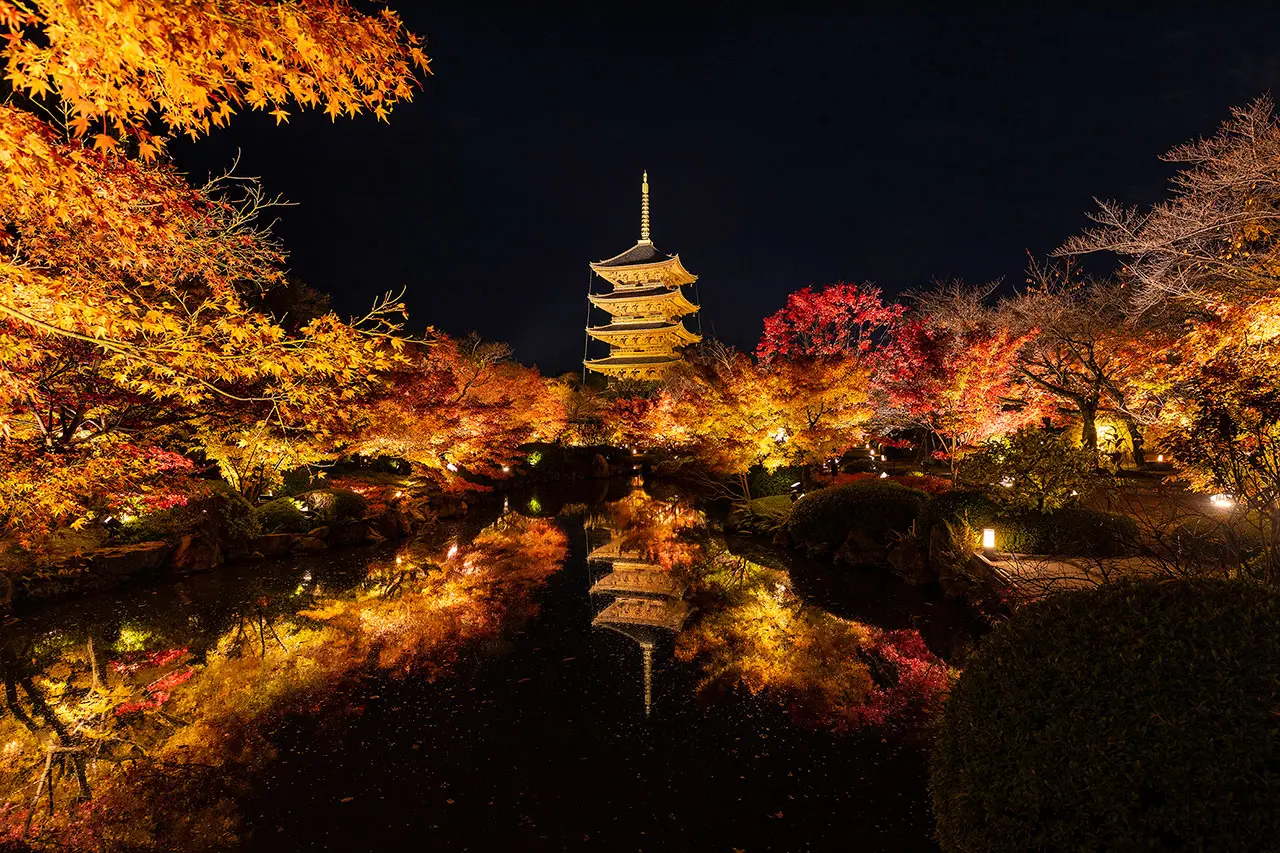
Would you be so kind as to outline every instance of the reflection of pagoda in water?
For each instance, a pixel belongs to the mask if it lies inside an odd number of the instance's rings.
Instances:
[[[682,599],[684,587],[671,570],[653,562],[635,549],[624,548],[624,535],[612,530],[610,540],[589,552],[588,563],[602,563],[608,565],[609,572],[595,580],[589,590],[592,595],[611,596],[612,600],[594,616],[593,626],[606,628],[628,637],[641,647],[643,658],[644,702],[646,717],[650,713],[652,692],[652,662],[654,649],[661,640],[680,630],[688,615],[688,609]]]

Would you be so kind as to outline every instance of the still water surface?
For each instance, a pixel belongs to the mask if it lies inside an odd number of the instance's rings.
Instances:
[[[41,791],[28,834],[78,846],[273,850],[932,850],[922,734],[888,689],[876,689],[880,711],[850,712],[863,697],[842,682],[867,670],[847,649],[867,647],[886,630],[919,629],[932,652],[954,659],[970,637],[968,617],[948,603],[874,572],[836,583],[807,563],[717,536],[691,502],[614,484],[609,494],[513,496],[508,509],[441,530],[397,548],[333,553],[286,564],[269,564],[47,608],[6,629],[5,676],[17,712],[1,718],[10,835]],[[75,757],[40,779],[51,745]],[[94,799],[77,806],[82,776]],[[53,780],[55,816],[48,816],[48,781]],[[41,715],[56,710],[58,727]]]

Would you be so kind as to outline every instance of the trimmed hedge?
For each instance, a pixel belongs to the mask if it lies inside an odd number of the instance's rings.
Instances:
[[[931,759],[930,790],[939,841],[945,851],[1188,850],[1235,851],[1273,849],[1280,832],[1280,727],[1275,724],[1280,695],[1280,593],[1243,581],[1199,580],[1119,584],[1060,594],[1028,606],[980,642],[950,694]]]
[[[856,530],[875,541],[888,544],[892,533],[908,532],[928,500],[926,493],[884,480],[871,480],[822,489],[807,494],[795,502],[787,526],[794,541],[812,551],[837,548]]]
[[[955,491],[933,498],[921,512],[918,529],[925,542],[935,526],[944,522],[954,523],[966,517],[973,528],[994,527],[999,529],[1000,549],[1025,554],[1060,554],[1076,556],[1110,557],[1136,553],[1141,535],[1132,518],[1080,507],[1067,507],[1052,513],[1020,512],[1001,506],[981,491]]]
[[[256,508],[256,514],[262,531],[266,533],[305,533],[313,527],[312,522],[301,510],[292,498],[285,497],[271,501]]]

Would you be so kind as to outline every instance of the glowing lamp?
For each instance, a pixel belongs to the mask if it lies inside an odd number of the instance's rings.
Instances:
[[[510,471],[510,466],[504,465],[503,464],[502,469],[503,473],[509,473]]]
[[[887,460],[887,455],[882,454],[880,457],[880,461],[882,462],[886,462]]]
[[[990,552],[995,550],[995,530],[991,528],[984,528],[982,531],[982,546],[984,550]]]
[[[1210,501],[1213,506],[1218,508],[1225,509],[1231,508],[1235,505],[1234,498],[1230,495],[1220,493],[1211,496]]]
[[[881,479],[886,478],[889,476],[887,472],[882,472],[879,476]]]
[[[1161,463],[1164,462],[1164,455],[1162,454],[1158,454],[1157,457],[1157,462]]]
[[[458,472],[458,466],[451,462],[446,464],[446,469],[451,472]]]

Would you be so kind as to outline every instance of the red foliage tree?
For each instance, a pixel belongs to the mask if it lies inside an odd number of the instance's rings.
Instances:
[[[881,299],[881,290],[872,286],[837,283],[818,290],[808,287],[789,295],[786,306],[764,320],[764,331],[756,351],[757,358],[767,364],[779,357],[853,357],[861,361],[899,320],[905,309],[897,304],[885,305]]]

